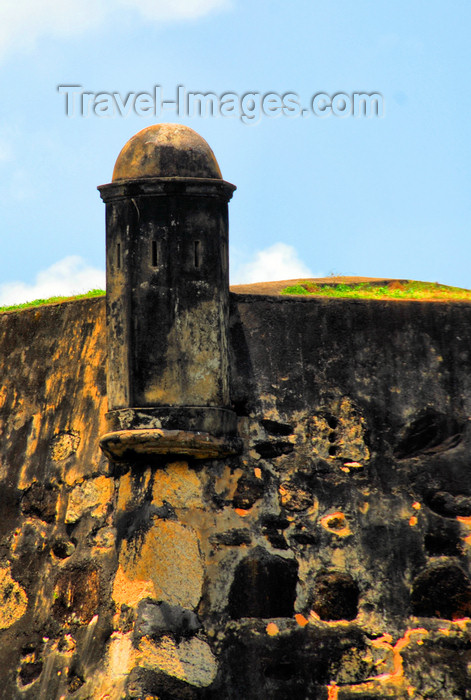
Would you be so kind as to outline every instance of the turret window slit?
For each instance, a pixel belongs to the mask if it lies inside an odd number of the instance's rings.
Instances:
[[[152,242],[151,249],[151,263],[153,267],[157,267],[159,263],[158,257],[159,259],[157,241],[153,240]]]
[[[194,244],[194,267],[198,269],[200,267],[201,263],[201,242],[199,241],[195,241]]]

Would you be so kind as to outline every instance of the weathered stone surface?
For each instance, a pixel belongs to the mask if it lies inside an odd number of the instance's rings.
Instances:
[[[268,697],[280,700],[291,698],[298,700],[309,698],[327,700],[327,684],[336,679],[349,668],[349,676],[343,676],[344,680],[353,680],[360,685],[373,671],[373,662],[364,659],[367,655],[367,641],[360,631],[352,626],[335,628],[307,626],[302,628],[294,621],[276,621],[278,632],[270,635],[270,628],[265,621],[245,620],[229,625],[221,652],[221,658],[225,674],[218,675],[211,698],[225,697],[229,700],[257,700],[261,697]]]
[[[41,555],[48,550],[48,528],[41,520],[33,518],[23,520],[22,525],[14,531],[10,548],[11,557],[11,561],[20,562],[20,566],[27,565],[29,561]]]
[[[116,539],[117,533],[115,528],[109,527],[104,527],[96,531],[89,537],[89,541],[92,546],[102,551],[112,549],[114,550],[116,545]]]
[[[185,637],[190,636],[199,630],[202,626],[197,616],[193,611],[185,609],[179,606],[170,605],[165,602],[158,602],[150,600],[142,600],[138,607],[137,619],[135,624],[134,633],[136,638],[140,638],[144,636],[157,637],[170,633],[177,637]]]
[[[454,518],[461,516],[467,517],[471,516],[471,497],[466,495],[460,494],[454,495],[445,491],[438,491],[434,493],[432,492],[427,499],[427,505],[436,513],[445,517]]]
[[[59,490],[57,486],[52,484],[41,484],[34,482],[23,494],[21,501],[21,507],[24,514],[35,516],[48,523],[54,522],[56,516],[57,503],[59,495]]]
[[[111,459],[132,461],[143,454],[156,463],[160,454],[185,455],[199,459],[224,457],[239,452],[241,446],[235,437],[224,440],[225,417],[214,431],[205,429],[205,414],[214,414],[216,409],[230,413],[228,337],[229,306],[228,231],[227,204],[235,188],[221,178],[215,158],[205,140],[186,126],[156,124],[148,127],[129,141],[118,158],[113,182],[98,188],[106,204],[107,320],[109,361],[107,387],[110,410],[156,408],[173,413],[180,408],[196,409],[203,422],[193,413],[192,426],[149,428],[147,424],[128,430],[107,433],[101,440],[102,449]],[[179,262],[178,274],[173,263],[177,258]],[[170,173],[179,180],[169,181]],[[144,171],[136,177],[136,168]]]
[[[118,512],[126,510],[130,510],[138,505],[146,495],[149,485],[152,479],[152,473],[150,469],[144,469],[136,472],[132,471],[128,471],[120,477],[118,489],[118,500],[116,508]]]
[[[344,573],[332,572],[325,572],[320,574],[316,577],[315,584],[315,594],[312,604],[312,608],[322,620],[352,620],[358,615],[358,606],[359,590],[357,585],[350,575]]]
[[[77,700],[160,697],[171,699],[345,699],[464,700],[469,690],[471,499],[469,472],[471,397],[471,306],[234,297],[232,301],[231,367],[234,402],[245,447],[242,456],[195,464],[177,464],[173,457],[153,465],[142,462],[114,469],[119,488],[116,510],[110,497],[108,510],[92,498],[86,506],[79,501],[86,483],[111,475],[96,446],[105,429],[103,300],[80,302],[0,317],[0,425],[0,475],[2,516],[0,520],[1,592],[0,683],[7,700],[49,700],[73,690]],[[202,620],[187,654],[181,624],[172,622],[167,631],[149,614],[140,636],[139,609],[145,599],[164,602]],[[298,567],[295,576],[274,576],[276,558]],[[288,451],[256,452],[255,445],[288,443]],[[264,487],[259,499],[251,496],[252,477]],[[75,515],[66,512],[77,496]],[[266,563],[253,553],[265,549]],[[256,618],[271,613],[282,617]]]
[[[140,178],[173,177],[177,176],[181,177],[222,179],[221,172],[214,154],[207,142],[196,132],[187,126],[174,124],[157,124],[140,131],[129,140],[122,149],[116,161],[113,173],[113,181],[126,180]]]
[[[0,629],[4,629],[9,627],[19,620],[25,614],[28,601],[26,593],[20,585],[12,578],[9,566],[0,569]]]
[[[278,440],[276,441],[264,441],[256,443],[255,450],[261,457],[266,458],[272,458],[277,457],[284,454],[288,454],[293,451],[294,447],[292,443],[285,441]]]
[[[122,542],[119,558],[119,565],[113,588],[113,598],[118,605],[125,604],[133,607],[141,600],[148,597],[190,609],[196,608],[201,596],[204,571],[197,536],[193,530],[176,522],[165,520],[154,520],[151,527],[141,540],[140,536],[132,540]]]
[[[54,555],[62,560],[71,556],[75,550],[75,546],[72,542],[61,538],[57,538],[54,542],[52,546],[52,550]]]
[[[127,698],[135,698],[139,700],[143,697],[162,700],[195,700],[202,695],[195,687],[189,685],[184,681],[158,670],[152,670],[137,666],[131,670],[127,684]]]
[[[452,561],[446,562],[435,562],[419,574],[413,583],[411,597],[412,610],[415,615],[425,617],[436,617],[452,619],[467,618],[471,617],[471,581],[461,568]]]
[[[255,503],[257,501],[263,497],[265,489],[265,485],[263,480],[254,476],[244,476],[239,479],[233,498],[233,504],[235,508],[246,509],[250,509]]]
[[[235,572],[229,596],[229,612],[232,618],[259,617],[263,618],[280,617],[290,617],[294,612],[294,603],[296,594],[297,572],[297,565],[296,561],[270,555],[263,548],[259,547],[239,563]]]
[[[111,636],[101,668],[87,684],[84,696],[88,696],[94,698],[117,700],[126,697],[126,689],[135,661],[136,651],[133,645],[132,636],[133,635],[115,631]]]
[[[294,426],[289,424],[284,423],[267,418],[265,418],[260,421],[262,425],[268,433],[275,435],[283,435],[285,436],[293,434],[294,430]]]
[[[98,438],[105,430],[106,392],[104,331],[105,327],[105,304],[103,299],[96,298],[26,310],[18,313],[0,315],[0,372],[2,391],[0,398],[0,423],[2,427],[2,441],[0,447],[0,461],[3,477],[24,491],[34,482],[45,484],[62,478],[71,484],[90,473],[98,473],[107,467],[98,447]]]
[[[57,579],[54,587],[52,613],[60,621],[68,624],[73,623],[88,624],[99,609],[100,601],[100,585],[98,572],[92,563],[84,566],[74,566],[62,570]]]
[[[313,416],[308,422],[307,431],[311,441],[314,454],[326,459],[333,458],[354,461],[364,461],[369,459],[370,453],[365,441],[365,422],[358,409],[354,407],[349,397],[343,397],[329,403],[323,410],[321,414]]]
[[[219,459],[235,454],[239,454],[242,450],[242,443],[237,437],[227,436],[215,436],[207,432],[197,431],[186,431],[179,429],[171,430],[145,428],[141,429],[116,431],[107,433],[101,437],[100,446],[104,453],[111,461],[129,464],[133,462],[159,462],[159,457],[164,456],[200,459]]]
[[[160,470],[154,475],[153,493],[153,502],[158,508],[165,503],[169,503],[174,508],[201,508],[204,506],[200,479],[194,469],[190,469],[187,462],[175,462],[167,465],[166,470]]]
[[[52,439],[51,444],[51,457],[53,461],[61,461],[66,459],[75,453],[80,443],[80,435],[76,432],[61,432]]]
[[[42,672],[43,668],[43,662],[31,662],[23,665],[20,670],[18,675],[19,685],[20,687],[30,685],[39,677]]]
[[[85,480],[83,483],[76,485],[69,495],[67,508],[65,519],[65,523],[75,523],[87,512],[96,518],[102,517],[106,512],[111,501],[114,490],[114,480],[105,476],[101,476],[96,478]]]
[[[160,670],[169,675],[184,681],[192,686],[203,688],[211,685],[217,675],[217,662],[208,644],[197,638],[182,641],[178,645],[171,637],[165,636],[157,643],[145,638],[140,641],[138,649],[140,653],[139,659],[144,668],[155,670]]]
[[[423,454],[434,454],[447,451],[459,445],[463,436],[464,424],[453,417],[429,409],[402,429],[399,439],[394,451],[395,456],[399,459],[411,458]]]
[[[249,529],[245,528],[238,529],[233,529],[223,532],[214,534],[210,536],[210,542],[216,545],[231,546],[236,546],[247,545],[251,543],[251,534]]]
[[[280,503],[286,510],[296,512],[305,510],[317,506],[317,500],[315,495],[298,483],[290,481],[284,481],[279,485]]]

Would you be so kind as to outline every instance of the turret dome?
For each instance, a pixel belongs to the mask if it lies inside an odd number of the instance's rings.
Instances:
[[[125,144],[116,161],[112,181],[144,178],[173,177],[223,179],[213,152],[207,142],[196,132],[187,126],[176,124],[157,124],[146,128],[137,133]]]

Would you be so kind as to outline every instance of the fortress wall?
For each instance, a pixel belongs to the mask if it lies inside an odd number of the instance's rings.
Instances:
[[[389,435],[393,442],[400,429],[415,416],[429,408],[466,420],[471,415],[470,338],[470,306],[466,303],[384,301],[233,295],[232,323],[233,367],[233,401],[248,402],[248,406],[268,409],[271,405],[281,412],[318,408],[327,394],[351,396],[366,411],[372,440]],[[252,382],[248,392],[247,381]]]
[[[262,697],[268,686],[276,697],[324,697],[317,685],[335,680],[339,687],[330,685],[329,698],[377,697],[464,698],[471,684],[467,675],[470,604],[469,554],[471,518],[470,445],[470,355],[471,307],[467,304],[287,298],[240,295],[232,298],[233,398],[240,412],[249,416],[240,422],[246,446],[245,465],[249,472],[258,467],[265,479],[265,515],[258,515],[258,526],[277,554],[294,556],[299,568],[294,609],[311,622],[302,631],[312,631],[310,609],[324,620],[316,629],[317,641],[304,639],[298,629],[283,629],[268,642],[262,624],[232,623],[228,685],[240,683],[255,687],[253,698]],[[383,662],[369,664],[384,640],[389,647]],[[243,522],[255,529],[257,500]],[[333,620],[340,617],[353,620],[350,627]]]
[[[0,364],[1,390],[0,409],[2,436],[0,451],[1,474],[13,486],[25,490],[33,481],[60,480],[72,484],[89,474],[102,472],[105,461],[96,450],[98,437],[105,429],[106,391],[105,301],[102,297],[70,302],[0,314]]]
[[[91,299],[0,315],[0,504],[0,698],[33,700],[147,698],[244,698],[340,698],[466,698],[469,679],[471,497],[469,454],[471,304],[328,300],[231,295],[231,349],[232,395],[244,444],[242,456],[203,461],[161,457],[157,463],[110,465],[97,446],[106,428],[104,299]]]

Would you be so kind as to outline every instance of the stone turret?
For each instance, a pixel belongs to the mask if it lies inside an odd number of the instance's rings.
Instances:
[[[115,165],[112,182],[99,188],[106,210],[107,304],[108,377],[107,382],[110,432],[102,437],[101,445],[106,455],[115,460],[133,458],[137,455],[181,454],[204,458],[224,456],[238,451],[235,413],[230,410],[228,343],[229,288],[228,271],[228,203],[236,186],[223,180],[215,156],[206,141],[190,128],[181,125],[159,124],[144,129],[129,140],[120,153]]]

